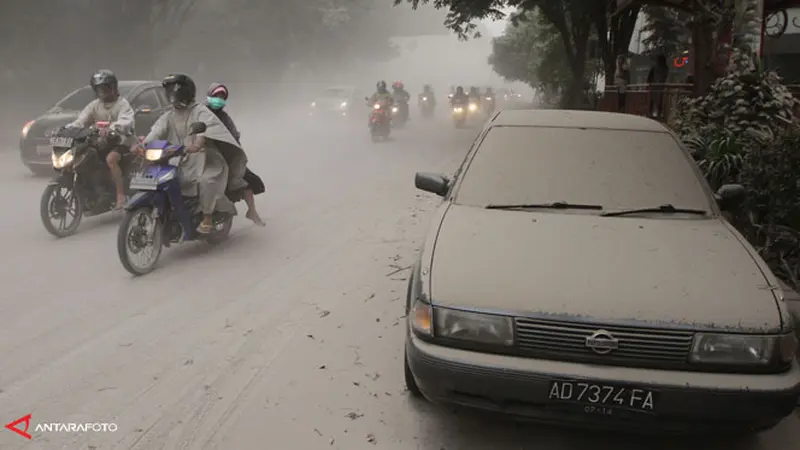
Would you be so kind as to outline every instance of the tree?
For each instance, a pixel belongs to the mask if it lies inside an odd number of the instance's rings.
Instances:
[[[549,93],[559,93],[570,84],[572,76],[559,35],[553,24],[536,12],[528,12],[524,20],[508,25],[502,36],[493,40],[493,52],[489,58],[489,63],[500,76],[509,81],[520,81]]]
[[[632,31],[622,34],[621,39],[616,38],[608,39],[608,33],[618,33],[625,26],[632,30],[632,24],[614,18],[609,24],[607,2],[594,0],[394,0],[395,4],[407,2],[416,8],[419,4],[432,3],[436,8],[449,8],[445,25],[464,39],[476,35],[475,20],[486,19],[500,19],[506,16],[502,9],[511,7],[519,10],[511,19],[516,20],[527,12],[537,10],[558,31],[567,63],[572,74],[570,83],[564,94],[564,105],[576,106],[580,101],[582,91],[587,80],[587,60],[590,56],[589,39],[594,28],[596,34],[599,48],[604,60],[606,72],[613,72],[615,49],[622,47],[627,51]]]
[[[690,46],[691,32],[687,25],[692,19],[691,14],[682,10],[668,7],[647,5],[643,9],[646,19],[641,33],[648,35],[643,41],[649,53],[661,53],[668,57],[680,54]]]

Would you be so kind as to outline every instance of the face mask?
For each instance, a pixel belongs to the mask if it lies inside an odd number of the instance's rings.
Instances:
[[[223,108],[226,104],[226,100],[218,97],[207,97],[207,102],[210,108],[214,110],[218,110]]]

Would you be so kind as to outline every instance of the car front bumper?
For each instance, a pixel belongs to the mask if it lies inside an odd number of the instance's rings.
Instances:
[[[52,166],[52,148],[47,140],[34,138],[28,138],[26,139],[21,139],[19,147],[21,160],[25,165],[35,167],[41,167]]]
[[[480,353],[440,346],[420,340],[410,332],[406,342],[406,357],[418,386],[426,398],[436,403],[446,403],[498,412],[542,422],[596,428],[659,431],[663,432],[728,431],[756,430],[777,424],[795,409],[800,391],[800,368],[796,361],[790,371],[782,374],[751,375],[666,371],[573,363]],[[565,406],[548,400],[552,380],[565,380],[649,389],[658,392],[658,400],[653,414],[614,410],[611,415],[601,414],[576,403]]]

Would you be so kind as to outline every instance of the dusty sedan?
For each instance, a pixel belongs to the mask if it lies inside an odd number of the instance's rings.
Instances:
[[[583,426],[674,431],[725,429],[760,431],[773,427],[794,410],[800,390],[800,368],[794,357],[798,346],[793,324],[777,280],[750,244],[722,217],[722,210],[736,207],[745,194],[742,186],[728,185],[713,193],[690,156],[667,129],[657,122],[635,116],[594,112],[503,110],[482,131],[453,179],[431,174],[417,173],[416,187],[444,197],[409,281],[405,376],[409,391],[432,400],[526,416],[537,420]]]

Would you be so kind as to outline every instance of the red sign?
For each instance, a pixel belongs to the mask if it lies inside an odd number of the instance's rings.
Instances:
[[[32,415],[29,414],[5,425],[5,429],[6,428],[18,434],[27,439],[32,439],[31,435],[27,433],[29,428]],[[21,424],[24,423],[24,431],[16,426]]]

